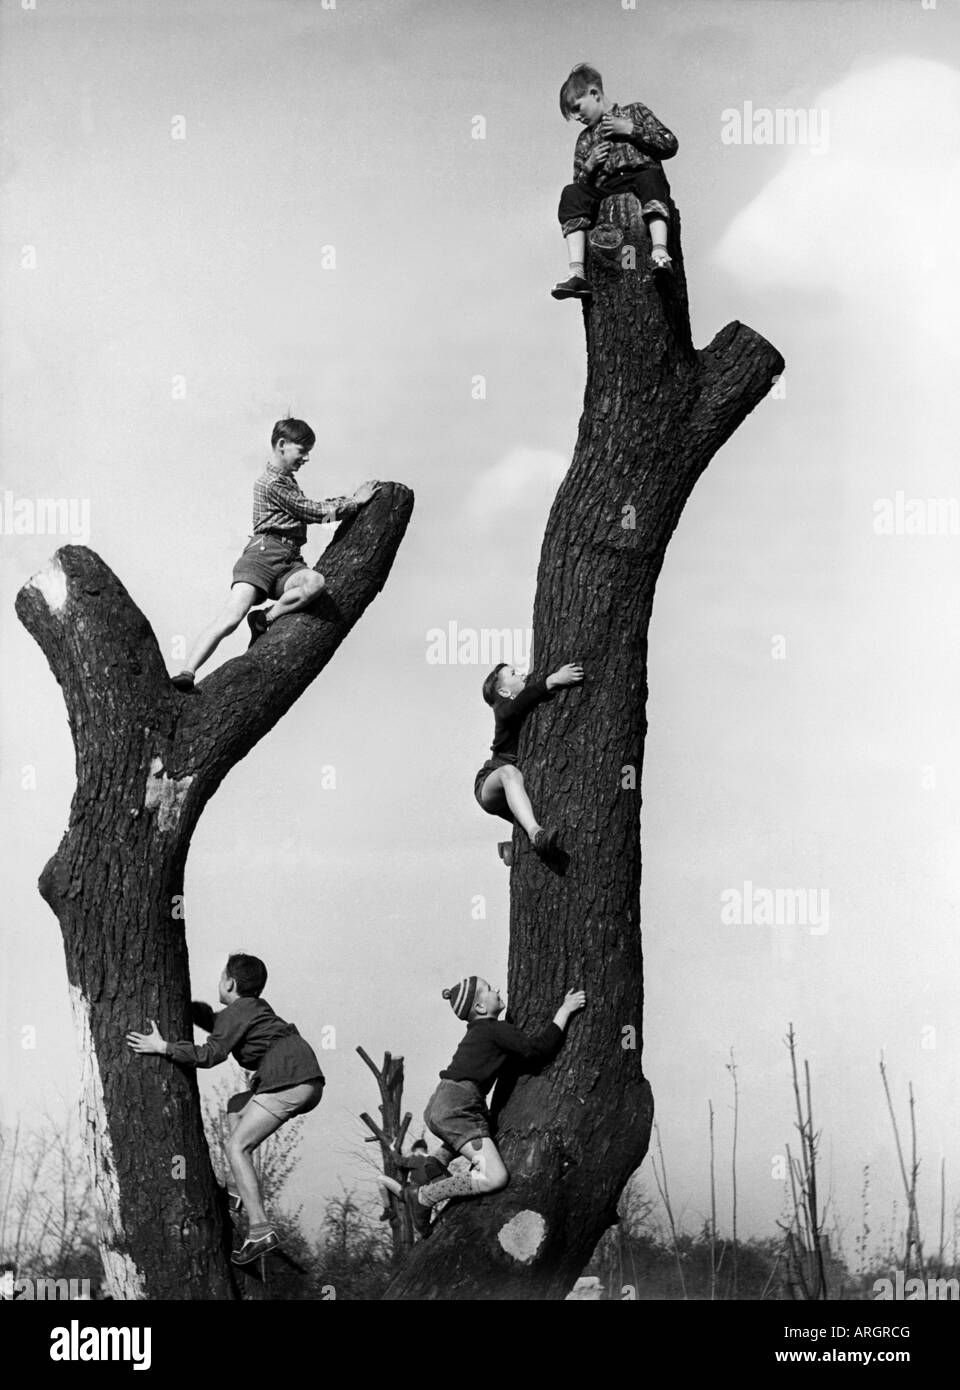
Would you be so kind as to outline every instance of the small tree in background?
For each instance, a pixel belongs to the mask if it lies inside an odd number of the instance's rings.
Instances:
[[[324,1291],[331,1290],[337,1300],[376,1300],[381,1297],[390,1280],[393,1263],[392,1237],[371,1211],[359,1204],[353,1191],[344,1188],[341,1195],[330,1198],[326,1204],[321,1236],[314,1255],[314,1272],[324,1296],[331,1296]]]
[[[89,1279],[93,1290],[98,1292],[103,1272],[98,1250],[89,1173],[78,1138],[69,1120],[59,1123],[47,1115],[36,1129],[25,1129],[19,1120],[13,1128],[0,1127],[0,1257],[14,1266],[19,1277],[70,1279]]]

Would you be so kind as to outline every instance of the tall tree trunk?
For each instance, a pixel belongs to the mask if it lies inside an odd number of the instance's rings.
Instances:
[[[101,1251],[111,1294],[122,1299],[226,1299],[237,1296],[229,1262],[229,1225],[221,1208],[204,1138],[195,1072],[161,1058],[136,1056],[125,1046],[125,1033],[154,1017],[167,1038],[192,1037],[188,959],[182,904],[184,869],[189,843],[202,810],[230,769],[269,731],[324,667],[385,582],[412,511],[413,495],[401,485],[384,484],[374,501],[338,529],[321,562],[328,586],[313,609],[279,620],[250,651],[224,664],[186,695],[172,687],[150,625],[107,565],[85,547],[66,546],[17,595],[17,615],[40,645],[63,691],[76,752],[77,783],[66,834],[40,877],[40,892],[60,920],[81,1064],[81,1119],[96,1190]]]
[[[521,1077],[500,1107],[497,1139],[511,1177],[504,1192],[450,1208],[428,1242],[419,1244],[386,1295],[393,1299],[563,1299],[613,1219],[623,1186],[646,1155],[654,1103],[641,1066],[643,981],[640,924],[640,776],[646,730],[647,634],[656,582],[668,542],[693,487],[711,458],[766,393],[784,364],[778,352],[754,331],[734,321],[703,350],[692,348],[677,216],[670,231],[675,276],[659,283],[649,269],[649,239],[634,197],[625,194],[604,203],[606,221],[589,237],[588,271],[595,293],[584,309],[588,361],[584,405],[575,452],[550,514],[541,553],[534,617],[535,668],[544,675],[569,660],[584,663],[585,683],[544,703],[526,724],[518,758],[540,820],[560,827],[569,861],[563,873],[545,867],[516,832],[511,883],[509,990],[513,1020],[525,1027],[544,1023],[569,987],[587,990],[588,1008],[572,1020],[560,1057],[537,1076]]]

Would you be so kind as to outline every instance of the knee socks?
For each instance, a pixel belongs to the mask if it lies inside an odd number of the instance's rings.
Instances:
[[[500,1185],[487,1176],[485,1159],[481,1152],[468,1157],[472,1168],[468,1174],[453,1174],[420,1187],[419,1198],[423,1205],[435,1205],[441,1201],[456,1196],[478,1196],[498,1189]]]
[[[420,1187],[418,1197],[423,1206],[433,1206],[449,1198],[457,1196],[474,1196],[479,1194],[474,1182],[474,1176],[472,1172],[468,1174],[454,1174]]]

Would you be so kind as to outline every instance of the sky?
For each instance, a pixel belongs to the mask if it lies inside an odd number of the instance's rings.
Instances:
[[[781,384],[713,459],[669,546],[652,616],[643,812],[646,1072],[652,1083],[672,1196],[692,1230],[708,1210],[708,1102],[728,1167],[732,1137],[731,1052],[739,1085],[738,1222],[742,1234],[772,1235],[785,1198],[777,1161],[795,1141],[785,1032],[792,1022],[808,1061],[830,1197],[852,1253],[868,1165],[873,1233],[889,1228],[900,1177],[877,1064],[883,1052],[902,1123],[911,1081],[918,1107],[922,1219],[934,1231],[943,1158],[950,1209],[960,1201],[960,1047],[956,1003],[960,885],[957,533],[925,499],[957,499],[954,324],[960,143],[960,24],[947,0],[642,0],[474,4],[459,0],[287,0],[150,4],[2,0],[0,70],[3,110],[0,527],[0,810],[5,853],[0,1123],[68,1111],[79,1075],[58,927],[35,885],[65,826],[73,787],[72,749],[58,686],[12,609],[16,592],[59,545],[79,538],[106,559],[150,620],[171,669],[225,596],[274,420],[290,411],[313,422],[319,442],[299,480],[309,496],[335,496],[374,476],[411,485],[416,509],[385,589],[308,693],[229,776],[201,818],[186,870],[186,914],[194,996],[212,997],[226,953],[239,947],[267,958],[270,1003],[325,1049],[326,1095],[304,1126],[303,1160],[289,1190],[310,1225],[341,1184],[373,1189],[358,1113],[376,1108],[375,1085],[353,1049],[403,1054],[414,1127],[460,1032],[439,991],[468,972],[506,983],[509,878],[495,852],[500,828],[475,805],[471,785],[492,733],[479,690],[486,666],[429,660],[432,630],[528,629],[543,525],[576,439],[586,361],[579,311],[547,293],[566,265],[554,211],[577,135],[557,111],[558,86],[575,61],[596,63],[614,100],[643,100],[680,138],[667,170],[681,217],[695,343],[737,318],[771,339],[788,362]],[[826,910],[820,928],[722,921],[721,904],[745,885],[805,891]],[[9,533],[10,501],[55,497],[72,502],[82,536]],[[779,110],[805,113],[807,141],[749,142]],[[331,532],[313,529],[306,554],[312,564]],[[729,1225],[730,1189],[721,1182],[718,1217]],[[243,650],[237,633],[213,664]]]

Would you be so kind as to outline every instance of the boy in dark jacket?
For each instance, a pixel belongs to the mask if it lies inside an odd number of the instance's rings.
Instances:
[[[527,1034],[499,1018],[505,1007],[498,990],[476,975],[462,979],[456,987],[442,991],[458,1018],[468,1022],[466,1032],[448,1067],[440,1073],[440,1083],[423,1113],[426,1125],[442,1142],[445,1149],[468,1159],[470,1172],[451,1175],[417,1187],[415,1200],[425,1208],[450,1198],[480,1196],[504,1188],[509,1176],[491,1135],[491,1121],[485,1099],[505,1062],[512,1056],[540,1064],[551,1060],[559,1052],[569,1018],[585,1006],[586,996],[582,990],[568,992],[550,1024],[539,1034]]]
[[[474,785],[475,798],[485,811],[519,825],[525,830],[534,849],[542,856],[551,855],[556,845],[558,830],[540,826],[533,810],[517,760],[520,731],[525,720],[538,703],[548,698],[553,690],[583,682],[583,668],[578,664],[566,664],[545,678],[525,677],[513,667],[501,662],[486,678],[483,685],[483,699],[494,710],[495,730],[491,751],[492,755],[477,772]]]
[[[448,1166],[457,1155],[453,1152],[442,1147],[435,1156],[430,1156],[425,1139],[421,1138],[414,1141],[408,1154],[395,1158],[396,1168],[406,1175],[406,1182],[401,1182],[385,1175],[379,1175],[377,1181],[382,1194],[391,1193],[400,1200],[406,1200],[411,1212],[415,1230],[423,1237],[430,1235],[431,1223],[431,1209],[423,1206],[416,1200],[419,1187],[446,1176]],[[388,1197],[384,1197],[387,1206],[381,1215],[381,1220],[390,1220],[393,1214]]]
[[[211,1034],[206,1044],[197,1047],[190,1041],[166,1042],[152,1019],[150,1033],[128,1032],[127,1043],[135,1053],[163,1055],[184,1065],[206,1068],[220,1064],[231,1054],[245,1071],[254,1072],[250,1089],[231,1097],[226,1110],[230,1132],[226,1151],[236,1186],[228,1191],[232,1214],[245,1207],[250,1223],[246,1240],[231,1259],[242,1266],[280,1245],[280,1239],[266,1215],[252,1158],[253,1151],[285,1122],[318,1106],[325,1082],[316,1055],[293,1024],[284,1022],[260,996],[268,978],[265,965],[258,958],[237,952],[229,957],[219,983],[219,1000],[226,1007],[215,1013],[207,1003],[193,1003],[194,1023]]]
[[[425,1138],[414,1140],[409,1154],[399,1157],[396,1161],[397,1167],[407,1173],[407,1186],[416,1188],[428,1182],[436,1180],[445,1175],[447,1165],[440,1156],[430,1156]],[[444,1154],[449,1161],[454,1155]]]

